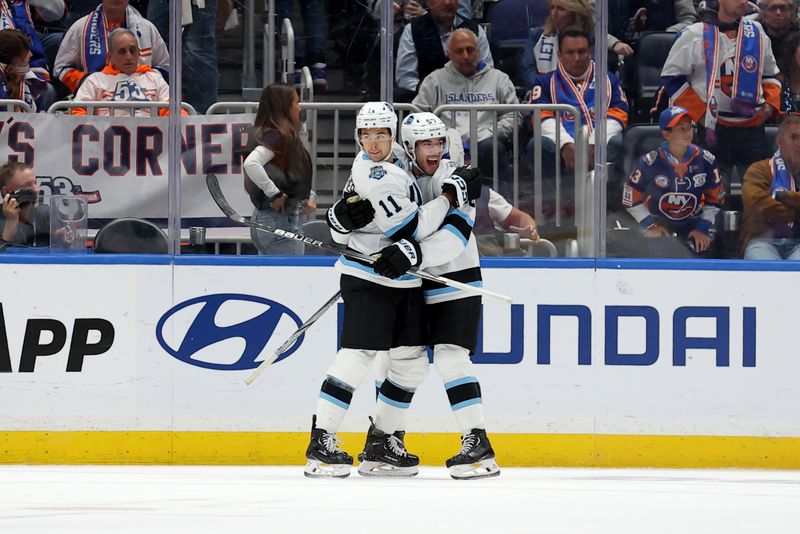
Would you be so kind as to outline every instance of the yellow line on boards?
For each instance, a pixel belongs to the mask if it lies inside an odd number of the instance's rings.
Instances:
[[[308,441],[308,432],[195,432],[127,431],[0,431],[0,464],[115,464],[302,465]],[[786,437],[696,436],[550,434],[489,434],[500,467],[541,467],[545,466],[584,467],[745,468],[800,469],[800,438]],[[420,455],[422,465],[440,465],[460,449],[460,436],[453,434],[425,433],[408,435],[406,441],[409,451]],[[363,446],[365,435],[360,433],[344,433],[339,436],[344,442],[343,448],[355,457]]]

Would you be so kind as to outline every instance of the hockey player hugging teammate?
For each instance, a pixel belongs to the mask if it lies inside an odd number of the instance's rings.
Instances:
[[[471,201],[477,194],[483,179],[478,171],[458,167],[455,163],[441,159],[447,149],[445,140],[446,130],[440,119],[431,113],[417,113],[408,116],[402,126],[405,149],[413,164],[413,172],[407,173],[411,190],[423,200],[435,200],[443,189],[458,193],[458,198],[435,233],[419,242],[423,263],[427,270],[467,284],[481,286],[481,280],[476,243],[471,233],[475,209]],[[446,463],[453,478],[473,478],[500,474],[484,429],[479,384],[475,378],[469,356],[475,347],[480,310],[480,299],[457,289],[424,283],[424,290],[429,331],[426,344],[434,346],[435,364],[444,381],[452,407],[463,433],[462,449]],[[398,363],[398,349],[391,348],[386,359],[379,357],[379,386],[376,424],[370,429],[365,449],[360,456],[359,472],[364,475],[398,474],[398,470],[379,451],[380,436],[393,431],[389,440],[403,450],[404,414],[411,397],[395,382],[393,369]],[[331,218],[350,221],[361,218],[358,204],[341,201],[331,209]],[[340,227],[338,241],[346,242],[357,234]],[[383,273],[392,278],[402,276],[405,271],[390,269]],[[389,429],[382,425],[381,413],[388,414]],[[382,208],[379,203],[376,207],[376,220]],[[378,261],[376,271],[383,269]],[[423,347],[417,347],[424,356]]]
[[[415,390],[427,374],[428,360],[423,349],[427,336],[424,299],[419,278],[406,273],[410,267],[426,267],[426,252],[419,243],[438,230],[453,207],[461,206],[479,193],[480,187],[469,188],[465,179],[422,206],[420,189],[402,163],[393,157],[392,149],[397,127],[397,117],[392,105],[382,102],[369,102],[362,107],[356,118],[356,140],[361,148],[353,163],[351,178],[345,188],[345,197],[357,196],[362,200],[351,203],[340,202],[329,210],[328,219],[334,239],[361,253],[380,256],[374,264],[362,263],[341,256],[337,263],[344,306],[344,321],[339,351],[322,385],[307,452],[306,476],[349,476],[353,458],[340,448],[335,434],[350,404],[353,393],[366,375],[378,351],[391,351],[391,365],[380,395],[388,401],[378,404],[374,426],[370,430],[364,452],[367,461],[374,463],[380,474],[411,476],[418,472],[419,459],[406,451],[403,442],[394,435]],[[360,229],[369,217],[375,217]]]

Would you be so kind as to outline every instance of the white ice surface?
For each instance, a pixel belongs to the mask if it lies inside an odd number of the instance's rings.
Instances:
[[[474,481],[451,481],[444,468],[422,467],[419,477],[408,479],[364,479],[355,473],[345,480],[320,480],[303,478],[302,467],[98,466],[0,466],[0,533],[139,533],[243,534],[254,532],[394,533],[419,534],[430,532],[527,533],[800,533],[800,471],[593,469],[538,469],[504,468],[499,478]]]

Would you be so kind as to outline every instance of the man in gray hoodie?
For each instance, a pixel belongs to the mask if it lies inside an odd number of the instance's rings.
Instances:
[[[469,30],[458,29],[451,34],[447,42],[448,61],[443,68],[437,69],[423,79],[413,104],[425,111],[432,111],[441,105],[450,104],[519,104],[513,83],[506,74],[479,60],[479,48],[477,36]],[[478,167],[487,176],[497,176],[500,182],[500,193],[510,201],[514,193],[507,144],[513,132],[515,112],[507,112],[499,115],[495,131],[494,120],[494,111],[477,112],[477,140],[478,160]],[[466,148],[470,146],[470,113],[465,111],[443,113],[442,119],[448,127],[458,129]],[[498,156],[498,169],[493,169],[492,150],[496,140]]]

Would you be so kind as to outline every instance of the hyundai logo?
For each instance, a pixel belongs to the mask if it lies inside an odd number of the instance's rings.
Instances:
[[[238,294],[216,294],[202,296],[185,301],[168,310],[160,319],[156,327],[157,340],[167,353],[179,360],[192,365],[215,370],[245,370],[257,368],[261,360],[257,361],[280,323],[293,321],[298,329],[302,324],[300,318],[291,310],[278,302],[257,296]],[[277,361],[284,359],[297,350],[305,336],[301,336]],[[166,341],[165,337],[174,339],[173,345]]]

